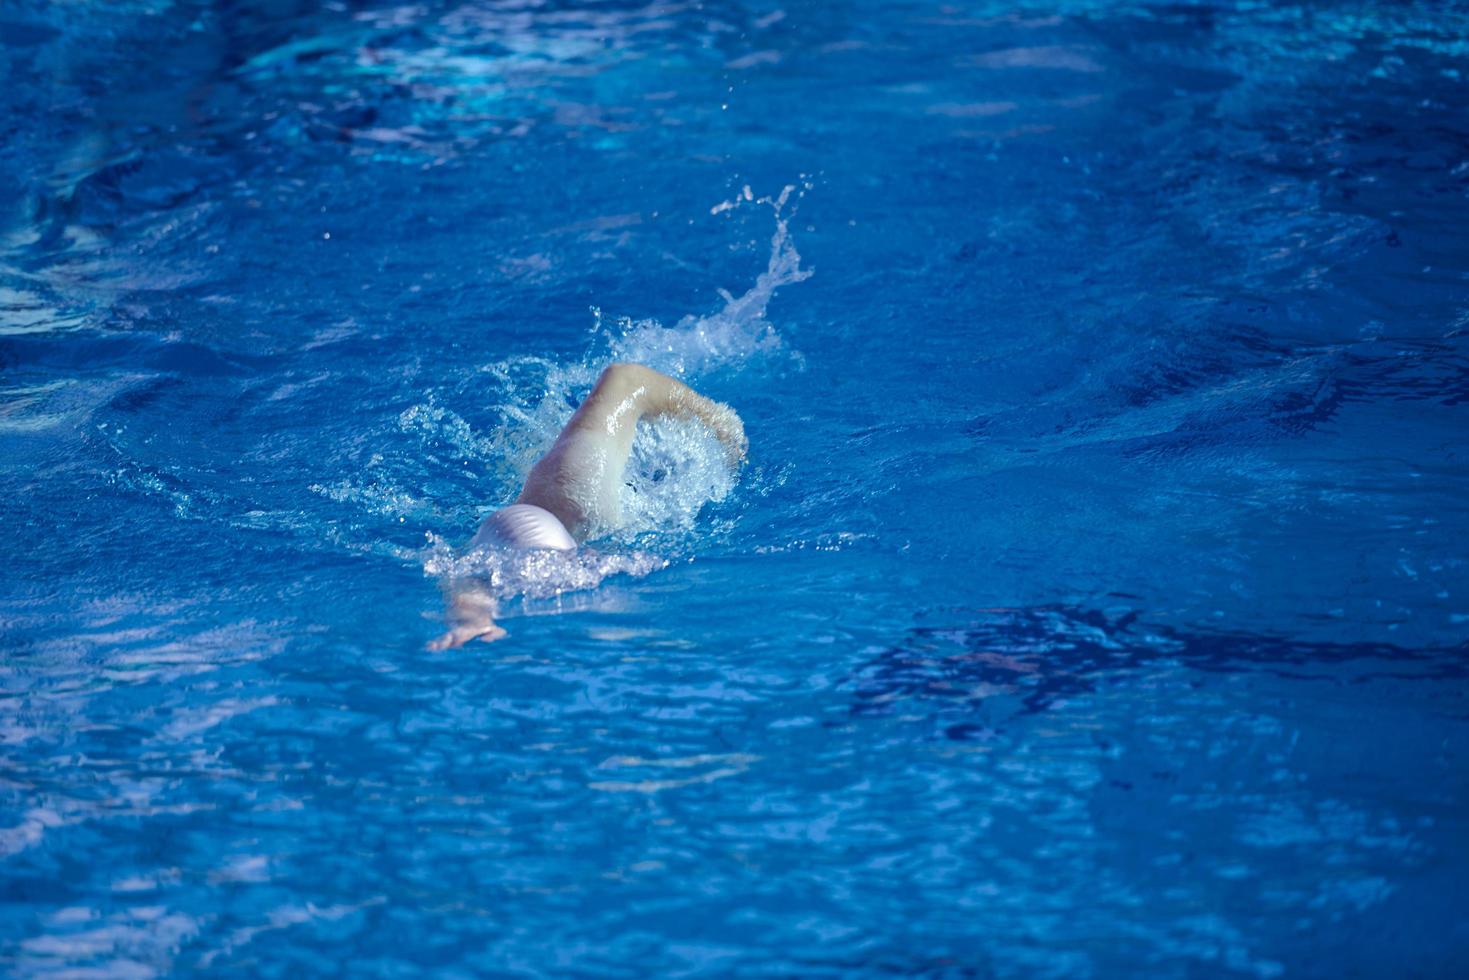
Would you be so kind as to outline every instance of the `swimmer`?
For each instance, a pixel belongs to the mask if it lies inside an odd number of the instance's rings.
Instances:
[[[677,380],[642,365],[618,363],[607,368],[545,456],[535,464],[515,502],[492,513],[481,525],[469,548],[497,547],[573,551],[591,535],[620,525],[624,469],[631,453],[638,419],[668,416],[696,419],[708,427],[724,446],[730,465],[739,465],[748,449],[742,421],[732,408],[702,396]],[[479,585],[453,586],[448,615],[450,630],[427,645],[430,650],[452,649],[472,640],[492,642],[508,635],[494,620],[497,610],[496,597]]]

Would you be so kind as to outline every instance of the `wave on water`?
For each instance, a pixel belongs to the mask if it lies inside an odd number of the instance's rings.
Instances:
[[[707,315],[686,315],[670,328],[653,319],[606,318],[597,309],[592,343],[581,359],[563,364],[533,355],[507,358],[482,367],[505,393],[499,410],[507,425],[503,432],[486,440],[517,485],[552,443],[602,371],[610,363],[635,361],[695,385],[703,377],[787,350],[779,334],[764,314],[777,289],[809,278],[789,233],[788,221],[803,190],[788,185],[776,196],[756,197],[749,188],[710,209],[717,216],[745,206],[769,207],[775,219],[767,267],[740,296],[721,289],[723,307]],[[670,418],[641,422],[628,466],[622,504],[622,525],[608,536],[626,546],[639,537],[660,532],[688,532],[705,504],[724,500],[739,481],[716,437],[698,422]],[[569,591],[594,588],[610,574],[642,575],[667,566],[668,560],[644,551],[511,552],[489,549],[459,555],[438,535],[431,534],[423,562],[426,575],[454,579],[471,576],[487,583],[500,598],[543,598]]]

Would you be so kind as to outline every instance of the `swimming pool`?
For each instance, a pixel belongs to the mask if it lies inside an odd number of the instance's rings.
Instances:
[[[0,581],[0,965],[8,974],[205,972],[499,975],[1449,976],[1468,953],[1469,537],[1465,430],[1469,388],[1469,12],[1461,5],[1190,3],[354,3],[20,2],[0,10],[0,497],[7,541]],[[751,440],[751,463],[733,481],[693,431],[665,425],[639,445],[628,529],[510,609],[507,641],[430,654],[443,612],[439,584],[482,515],[508,499],[602,364],[643,359],[738,407]]]

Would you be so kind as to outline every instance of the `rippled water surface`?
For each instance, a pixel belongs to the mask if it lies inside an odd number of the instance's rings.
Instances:
[[[1448,3],[650,3],[10,0],[0,10],[0,972],[20,976],[193,972],[383,975],[1451,976],[1469,953],[1469,127],[1469,9]],[[643,432],[630,476],[628,526],[567,565],[506,570],[509,639],[435,654],[442,586],[481,516],[507,500],[605,362],[642,359],[739,408],[752,456],[735,481],[702,431],[668,424]]]

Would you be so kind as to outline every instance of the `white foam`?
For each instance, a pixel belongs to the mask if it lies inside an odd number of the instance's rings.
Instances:
[[[665,419],[641,426],[626,473],[626,484],[622,497],[622,527],[618,533],[623,536],[648,532],[686,530],[691,527],[704,503],[723,501],[737,484],[738,474],[728,463],[724,448],[708,428],[693,420]]]
[[[623,574],[639,577],[668,566],[668,560],[646,552],[611,553],[585,547],[573,552],[533,549],[489,547],[458,554],[443,538],[431,534],[423,568],[429,576],[457,579],[475,579],[501,598],[522,597],[532,599],[552,598],[567,592],[594,588],[610,575]]]

